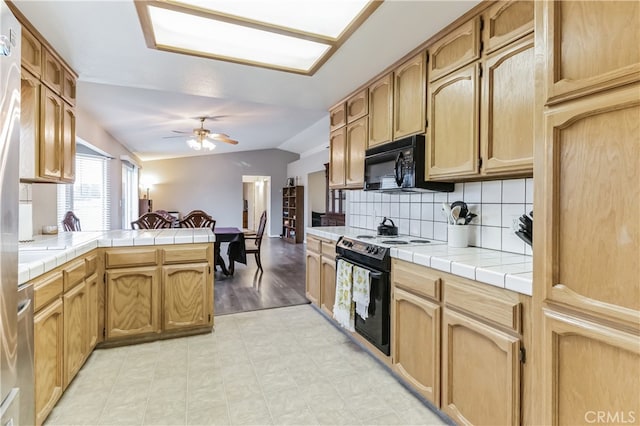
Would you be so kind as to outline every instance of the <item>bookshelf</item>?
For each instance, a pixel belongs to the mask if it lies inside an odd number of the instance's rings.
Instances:
[[[302,243],[304,234],[304,186],[290,186],[283,188],[282,192],[283,196],[282,231],[282,238],[286,241],[292,243]]]

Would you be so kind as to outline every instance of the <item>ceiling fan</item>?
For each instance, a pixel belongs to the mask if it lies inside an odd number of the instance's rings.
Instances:
[[[214,150],[215,144],[211,141],[218,141],[234,145],[238,144],[238,141],[231,139],[227,134],[221,133],[216,133],[204,128],[204,123],[206,119],[214,120],[218,117],[212,117],[205,116],[196,118],[200,121],[200,127],[192,130],[191,132],[187,131],[183,131],[173,130],[174,133],[187,134],[193,135],[192,137],[186,141],[187,145],[194,150]],[[164,138],[171,138],[182,137],[184,136],[170,136]]]

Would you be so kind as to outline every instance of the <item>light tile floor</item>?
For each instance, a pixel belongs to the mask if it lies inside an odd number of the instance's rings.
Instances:
[[[111,349],[95,350],[47,420],[46,425],[141,425],[317,425],[441,425],[445,423],[402,386],[368,354],[308,305],[258,311],[216,317],[214,333]]]

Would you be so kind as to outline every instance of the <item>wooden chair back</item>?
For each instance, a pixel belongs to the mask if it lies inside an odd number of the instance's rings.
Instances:
[[[186,215],[183,219],[179,221],[179,226],[182,228],[209,228],[213,231],[215,228],[216,221],[209,215],[205,212],[201,210],[193,210]]]
[[[78,217],[71,211],[67,211],[65,215],[62,222],[65,231],[81,231],[80,221]]]
[[[167,219],[161,215],[157,213],[153,212],[149,212],[142,215],[135,221],[131,222],[132,229],[154,229],[171,228],[174,219]]]
[[[156,213],[170,220],[174,220],[174,217],[171,215],[165,210],[155,210],[154,213]]]
[[[255,240],[255,244],[257,247],[261,247],[260,246],[262,239],[266,226],[267,218],[267,214],[266,210],[262,212],[259,223],[258,229],[256,233]]]

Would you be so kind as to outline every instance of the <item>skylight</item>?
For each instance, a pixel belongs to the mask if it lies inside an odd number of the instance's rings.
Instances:
[[[310,75],[314,73],[379,5],[382,1],[360,0],[195,0],[186,1],[154,0],[135,2],[148,46],[156,49],[188,54]]]

